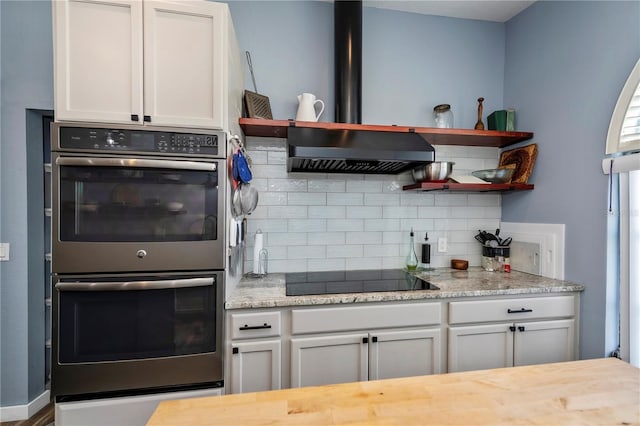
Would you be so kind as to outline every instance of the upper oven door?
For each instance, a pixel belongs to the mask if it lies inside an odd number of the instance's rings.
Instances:
[[[179,271],[223,269],[225,260],[224,249],[224,159],[209,159],[205,161],[173,160],[162,158],[126,156],[114,157],[93,155],[87,156],[53,153],[52,206],[52,240],[53,248],[52,271],[58,273],[145,271]]]

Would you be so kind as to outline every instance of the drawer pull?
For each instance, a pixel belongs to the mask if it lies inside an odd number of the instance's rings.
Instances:
[[[516,331],[516,327],[514,326],[510,326],[509,329],[511,332],[515,332]]]
[[[518,326],[518,330],[521,332],[524,332],[525,331],[525,327],[523,326]]]
[[[533,310],[531,309],[522,308],[518,310],[514,310],[509,308],[507,312],[510,314],[515,313],[526,313],[533,312]]]
[[[248,330],[265,329],[269,329],[273,327],[265,322],[263,325],[254,326],[250,326],[246,324],[244,326],[240,327],[239,326],[239,330]]]

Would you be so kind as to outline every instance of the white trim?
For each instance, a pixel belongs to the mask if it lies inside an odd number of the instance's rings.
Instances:
[[[602,167],[603,173],[609,175],[611,170],[613,173],[618,173],[631,171],[636,170],[640,170],[640,153],[635,153],[622,156],[602,159]],[[613,161],[613,168],[611,169],[611,164]]]
[[[50,401],[50,391],[46,390],[39,396],[27,404],[23,405],[0,407],[0,422],[24,420],[28,419],[47,405]]]
[[[606,154],[610,154],[627,151],[640,149],[640,141],[634,141],[623,144],[620,143],[621,137],[620,137],[624,120],[634,94],[639,86],[640,78],[640,60],[638,60],[625,83],[617,101],[613,112],[608,131],[606,143]]]
[[[536,243],[540,245],[540,275],[551,278],[560,279],[564,279],[565,267],[564,269],[565,255],[565,224],[517,223],[513,223],[503,222],[500,224],[501,236],[511,236],[514,241]]]

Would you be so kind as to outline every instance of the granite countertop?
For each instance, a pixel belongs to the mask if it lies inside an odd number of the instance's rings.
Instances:
[[[444,268],[429,272],[417,272],[416,274],[437,286],[440,290],[395,291],[389,292],[354,293],[320,295],[286,296],[284,273],[269,274],[261,278],[243,278],[232,293],[228,295],[225,305],[225,309],[262,308],[313,305],[340,304],[453,298],[458,297],[517,295],[584,291],[584,286],[575,283],[514,271],[510,273],[488,272],[479,267],[472,267],[465,271]]]

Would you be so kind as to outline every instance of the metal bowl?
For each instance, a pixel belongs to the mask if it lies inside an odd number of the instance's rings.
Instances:
[[[440,161],[435,161],[416,168],[412,170],[413,179],[417,183],[428,181],[446,181],[452,172],[453,168],[454,162]]]
[[[472,172],[472,175],[483,180],[493,183],[510,183],[515,170],[514,168],[501,168],[497,169],[490,169],[480,170]]]

